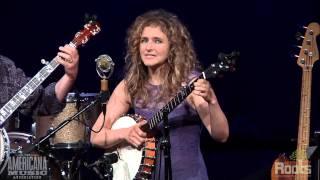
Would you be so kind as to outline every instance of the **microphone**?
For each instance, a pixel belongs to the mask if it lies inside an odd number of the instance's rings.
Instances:
[[[106,54],[102,54],[104,55],[100,55],[96,60],[95,58],[96,66],[96,70],[99,76],[104,79],[109,79],[113,72],[115,63],[113,62],[111,57]]]
[[[104,115],[105,117],[106,111],[106,102],[110,95],[109,93],[108,80],[112,74],[113,72],[115,63],[112,61],[111,57],[105,54],[102,54],[104,55],[100,55],[96,60],[95,58],[96,66],[96,70],[98,74],[101,78],[100,97],[100,101],[102,105],[103,116]]]
[[[240,52],[238,51],[233,51],[229,54],[221,53],[218,54],[218,59],[223,61],[226,60],[232,60],[238,58],[240,56]]]

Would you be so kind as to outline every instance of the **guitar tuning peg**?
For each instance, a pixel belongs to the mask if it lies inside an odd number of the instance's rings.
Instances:
[[[292,45],[291,47],[297,48],[301,49],[303,47],[299,45]]]
[[[295,38],[299,41],[302,39],[304,39],[304,37],[299,31],[297,34],[296,32]]]
[[[235,58],[239,58],[240,54],[240,52],[238,51],[232,51],[231,56]]]
[[[44,59],[41,59],[41,63],[44,65],[47,65],[49,62]]]
[[[313,33],[314,33],[312,29],[310,29],[306,26],[302,26],[302,28],[306,30],[307,32],[308,30],[309,35],[313,35]]]
[[[291,54],[290,57],[293,58],[299,58],[299,55],[293,54]]]
[[[90,13],[85,13],[85,15],[84,19],[85,23],[92,22],[96,22],[97,18],[97,15],[93,14],[93,15],[88,14]]]

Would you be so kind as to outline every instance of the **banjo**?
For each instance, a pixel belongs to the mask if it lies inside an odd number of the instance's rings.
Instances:
[[[44,64],[46,64],[33,78],[29,80],[27,84],[22,87],[0,110],[0,174],[6,166],[10,153],[10,144],[8,136],[4,127],[3,127],[5,122],[23,102],[31,95],[48,76],[59,66],[57,59],[57,55],[51,62],[47,62],[43,61]],[[70,46],[77,47],[80,45],[84,45],[89,39],[90,37],[95,35],[100,32],[100,25],[95,22],[91,21],[85,25],[83,30],[76,33],[74,38],[69,44]]]
[[[126,144],[120,144],[116,151],[119,157],[119,161],[113,164],[113,179],[116,180],[139,179],[150,179],[155,165],[156,159],[156,141],[154,137],[147,139],[144,145],[140,150]],[[200,79],[206,79],[215,77],[219,72],[224,71],[230,71],[235,70],[233,66],[237,57],[239,56],[239,52],[233,52],[229,55],[219,55],[220,62],[212,64],[203,72],[197,78],[192,80],[189,84],[181,88],[177,94],[162,108],[149,120],[148,120],[146,124],[141,127],[142,130],[148,133],[157,126],[158,123],[162,121],[163,113],[165,110],[168,113],[172,112],[194,89],[194,82]],[[114,122],[111,129],[117,129],[130,127],[134,125],[138,122],[144,120],[145,118],[137,114],[132,115],[126,115],[121,117]]]

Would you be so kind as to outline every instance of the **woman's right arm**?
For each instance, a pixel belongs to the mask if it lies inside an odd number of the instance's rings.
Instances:
[[[143,122],[136,125],[128,128],[124,128],[113,130],[111,130],[112,124],[122,115],[126,114],[129,109],[131,104],[131,100],[126,88],[124,81],[121,81],[115,89],[112,94],[107,104],[106,111],[105,122],[104,126],[100,132],[96,133],[92,132],[90,141],[95,145],[105,148],[105,149],[113,147],[121,142],[126,141],[132,145],[136,147],[140,146],[144,139],[145,133],[141,131],[139,127],[143,124]],[[101,113],[98,118],[93,127],[94,130],[96,131],[100,129],[103,123],[103,114]]]

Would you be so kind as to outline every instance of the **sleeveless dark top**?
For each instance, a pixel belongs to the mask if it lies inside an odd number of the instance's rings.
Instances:
[[[172,180],[206,180],[208,179],[206,167],[203,158],[200,148],[200,135],[202,127],[201,120],[198,115],[196,111],[184,100],[181,104],[174,109],[168,116],[170,128],[171,153],[172,175]],[[140,108],[136,106],[139,101],[135,100],[135,113],[140,114],[148,120],[158,111],[164,106],[166,102],[162,102],[158,103],[155,102],[156,95],[159,94],[160,86],[152,85],[147,83],[146,87],[151,95],[150,97],[150,101],[145,108]],[[161,179],[161,180],[165,179],[164,158],[160,150],[159,145],[161,143],[157,143],[158,148],[156,166],[153,176],[153,179],[157,180]],[[161,137],[163,126],[161,121],[157,127],[159,139],[161,139]]]

